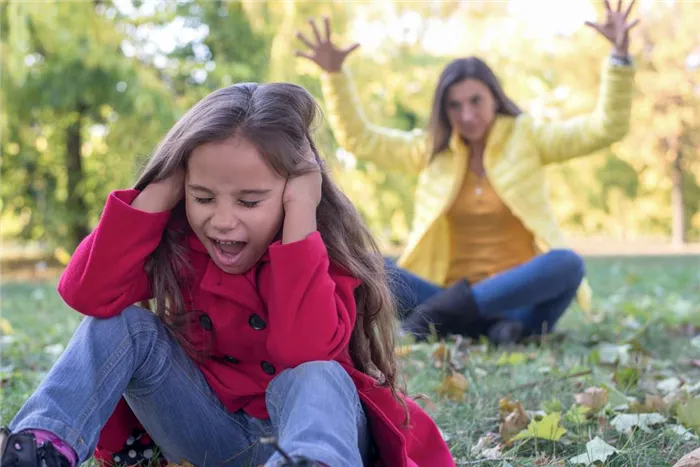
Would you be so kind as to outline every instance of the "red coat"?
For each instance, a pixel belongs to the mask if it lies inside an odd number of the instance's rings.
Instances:
[[[193,312],[186,338],[199,349],[205,344],[213,355],[199,365],[206,379],[227,409],[233,412],[241,409],[253,417],[266,418],[265,389],[277,373],[307,361],[336,360],[349,372],[367,409],[368,420],[381,458],[380,466],[454,466],[454,461],[435,423],[417,404],[406,398],[412,419],[409,428],[403,427],[404,413],[388,389],[378,387],[375,380],[354,368],[347,349],[356,317],[354,290],[360,282],[331,263],[320,234],[316,231],[304,240],[290,244],[273,243],[255,268],[242,275],[227,275],[216,266],[196,236],[187,237],[190,263],[194,272],[190,295],[185,297]],[[130,305],[151,297],[150,284],[144,269],[144,262],[157,246],[171,213],[145,213],[129,206],[138,194],[137,190],[122,190],[110,194],[99,225],[79,246],[58,285],[58,291],[68,305],[83,314],[100,318],[113,317]],[[111,459],[111,453],[121,450],[138,422],[123,398],[101,432],[95,456],[99,459]]]

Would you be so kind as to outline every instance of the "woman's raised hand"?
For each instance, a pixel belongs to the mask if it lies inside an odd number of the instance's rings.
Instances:
[[[605,23],[596,23],[588,22],[584,23],[595,30],[613,44],[613,54],[617,56],[626,57],[629,52],[629,31],[640,22],[638,18],[628,23],[629,15],[636,0],[632,0],[626,8],[622,8],[623,4],[622,0],[617,1],[616,9],[612,11],[609,0],[604,1],[606,12],[606,19]]]
[[[314,20],[309,18],[309,23],[314,37],[313,41],[306,38],[301,32],[297,32],[296,37],[308,48],[308,52],[296,51],[295,55],[312,61],[328,73],[339,72],[346,57],[352,52],[359,47],[359,43],[353,44],[345,48],[338,48],[331,40],[331,31],[328,17],[324,17],[324,34],[322,36]]]

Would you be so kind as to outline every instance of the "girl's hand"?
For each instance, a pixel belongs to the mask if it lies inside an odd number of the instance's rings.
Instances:
[[[622,10],[622,0],[618,0],[616,9],[614,12],[610,6],[609,0],[605,0],[606,18],[606,22],[602,24],[587,22],[585,24],[594,29],[613,44],[613,55],[620,57],[627,57],[629,53],[629,31],[639,23],[639,18],[629,23],[627,21],[635,0],[631,1],[626,9]]]
[[[170,176],[165,179],[157,182],[153,182],[146,186],[143,190],[132,203],[132,207],[147,212],[163,212],[173,210],[184,197],[185,173],[185,167],[177,168]]]
[[[294,209],[300,206],[315,210],[320,202],[321,198],[322,177],[320,167],[316,161],[308,162],[308,173],[291,178],[287,180],[283,195],[283,202],[285,210]]]
[[[287,179],[282,199],[285,213],[285,218],[283,228],[283,243],[286,244],[302,240],[317,229],[316,218],[316,210],[321,200],[322,188],[322,177],[321,168],[309,146],[309,157],[304,162],[304,174]]]
[[[315,42],[308,40],[301,32],[297,32],[296,37],[310,49],[308,52],[295,51],[295,55],[312,61],[328,73],[339,72],[346,57],[353,51],[359,47],[358,43],[349,46],[343,49],[335,46],[331,39],[331,32],[328,17],[324,17],[324,36],[322,37],[313,19],[309,20],[314,36]]]

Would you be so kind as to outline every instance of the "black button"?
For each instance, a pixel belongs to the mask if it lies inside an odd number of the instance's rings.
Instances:
[[[227,362],[232,364],[236,364],[240,363],[240,360],[235,357],[229,356],[225,356],[224,359]]]
[[[255,314],[254,314],[250,316],[249,320],[249,324],[253,329],[257,330],[261,330],[265,328],[266,326],[266,322],[259,315]]]
[[[202,314],[199,318],[199,322],[202,328],[208,331],[211,331],[213,327],[213,324],[210,317],[206,314]]]
[[[270,363],[266,361],[262,361],[261,363],[261,367],[266,374],[271,375],[275,374],[276,371],[274,366]]]

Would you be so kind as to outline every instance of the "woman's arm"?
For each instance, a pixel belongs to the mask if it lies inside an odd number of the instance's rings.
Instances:
[[[546,164],[558,163],[589,154],[605,147],[623,138],[629,130],[630,117],[634,92],[634,68],[630,65],[604,64],[602,75],[602,80],[596,109],[590,114],[579,116],[559,122],[539,122],[529,119],[531,127],[531,136],[540,153],[542,162]]]
[[[299,32],[296,36],[309,48],[309,52],[297,52],[298,56],[311,60],[324,71],[321,77],[322,89],[327,112],[327,117],[335,137],[341,146],[359,158],[373,163],[384,170],[412,174],[419,173],[427,161],[427,148],[425,134],[418,130],[409,132],[379,127],[370,123],[364,114],[348,71],[342,68],[346,57],[360,45],[355,44],[343,49],[337,48],[330,38],[331,33],[328,19],[324,18],[325,30],[323,38],[314,22],[310,21],[316,42],[311,41]]]
[[[618,0],[616,9],[612,10],[608,0],[605,0],[606,20],[603,24],[587,22],[585,24],[595,30],[612,44],[612,56],[603,69],[597,105],[591,114],[577,117],[563,122],[542,124],[532,122],[532,136],[541,154],[542,162],[546,164],[561,162],[576,157],[592,153],[622,139],[628,131],[634,91],[634,68],[629,59],[629,31],[638,24],[639,20],[628,22],[629,16],[635,1],[631,1],[627,7],[623,9],[622,0]]]

